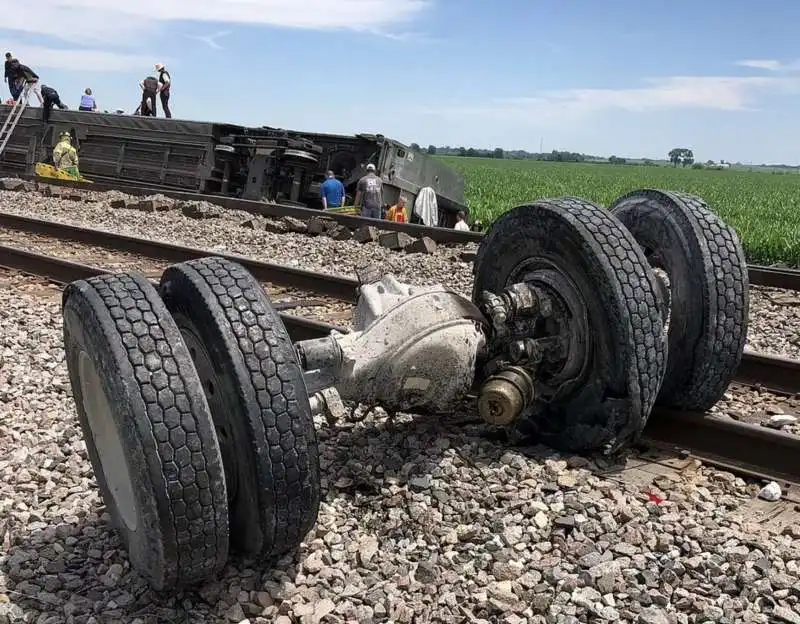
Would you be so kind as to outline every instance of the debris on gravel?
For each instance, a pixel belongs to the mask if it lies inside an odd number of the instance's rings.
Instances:
[[[765,391],[743,389],[737,386],[731,386],[716,405],[711,408],[710,413],[731,418],[735,420],[751,424],[761,425],[795,435],[800,435],[800,397],[776,395]]]
[[[752,286],[750,304],[750,329],[747,348],[757,351],[800,360],[800,292],[757,286]]]
[[[644,624],[718,622],[800,622],[800,526],[796,520],[783,527],[766,521],[789,503],[756,500],[761,484],[748,484],[728,474],[693,464],[678,473],[652,473],[648,481],[630,479],[603,460],[559,455],[538,448],[511,449],[475,420],[472,405],[449,417],[421,417],[356,409],[353,416],[332,422],[317,418],[324,496],[318,521],[298,551],[269,567],[263,562],[233,560],[217,580],[178,595],[157,595],[133,571],[100,499],[77,422],[64,363],[58,290],[32,279],[0,271],[0,620],[57,624],[181,622],[315,624],[396,622],[535,624],[626,621]],[[767,414],[767,396],[749,392],[751,402],[759,396]]]
[[[310,236],[304,233],[309,225],[296,219],[270,220],[241,211],[223,210],[207,202],[200,202],[214,218],[187,218],[182,203],[157,195],[147,198],[137,198],[115,191],[104,193],[84,192],[85,201],[80,202],[29,192],[0,191],[0,210],[17,214],[139,236],[145,236],[171,243],[204,248],[211,252],[228,252],[306,269],[353,277],[357,268],[373,263],[402,280],[421,285],[444,283],[463,294],[470,295],[473,279],[471,262],[478,244],[438,245],[421,242],[418,246],[432,249],[429,253],[396,253],[381,244],[379,231],[365,230],[350,240],[336,240],[328,236]],[[750,325],[747,347],[760,352],[800,359],[800,299],[796,292],[752,286]],[[151,201],[156,209],[143,211],[141,203]],[[35,194],[39,201],[31,201]]]

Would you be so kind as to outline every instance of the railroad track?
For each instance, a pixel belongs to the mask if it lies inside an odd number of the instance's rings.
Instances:
[[[301,290],[341,302],[351,304],[355,302],[359,283],[355,279],[331,274],[314,272],[278,264],[269,263],[238,255],[215,252],[198,248],[188,247],[121,234],[0,212],[0,227],[66,241],[71,241],[170,262],[181,262],[213,255],[226,258],[242,264],[260,281],[278,286]],[[800,393],[800,361],[746,351],[738,372],[737,380],[740,384],[764,388],[772,392],[787,394]],[[42,269],[50,272],[47,277],[59,280],[61,268],[49,256],[33,253],[21,255],[17,263],[9,268],[20,270],[29,263],[42,265]],[[20,251],[13,248],[0,248],[0,254],[10,258]],[[758,272],[765,267],[757,267]]]
[[[152,257],[157,253],[159,257],[169,260],[187,259],[185,247],[99,230],[23,216],[0,211],[0,227],[104,247]],[[297,287],[305,289],[308,284],[318,283],[317,292],[341,300],[352,300],[357,281],[328,275],[324,283],[319,283],[316,274],[291,269],[282,265],[265,263],[250,259],[248,269],[260,280],[268,282],[276,281],[282,275],[291,275]],[[753,265],[748,265],[748,272],[751,285],[794,290],[800,290],[800,270]],[[196,249],[197,258],[208,254],[208,250]],[[381,221],[381,229],[396,229],[384,227],[393,222]],[[307,210],[315,216],[319,216],[319,211]],[[456,235],[466,233],[453,231]],[[461,243],[473,241],[462,240]],[[443,228],[428,228],[439,230]]]
[[[707,415],[701,412],[679,411],[658,407],[652,414],[641,443],[661,457],[684,458],[690,455],[712,465],[754,478],[778,480],[786,491],[795,492],[800,486],[800,463],[796,460],[800,447],[800,437],[757,426]],[[104,269],[49,256],[7,247],[0,247],[0,266],[63,284],[107,273]],[[735,378],[735,383],[759,387],[772,393],[800,394],[800,362],[746,352]],[[332,330],[347,331],[343,328],[324,322],[282,313],[281,317],[292,339],[296,341],[327,336]],[[271,272],[270,265],[233,256],[232,260],[241,262],[245,267],[268,272],[272,279],[291,280],[294,269],[286,269],[282,272]],[[177,262],[196,258],[200,250],[185,248],[170,245],[171,259]],[[132,242],[139,251],[147,249],[146,241]],[[312,274],[320,283],[331,277],[321,274]],[[308,279],[307,272],[300,272]]]
[[[321,214],[318,210],[281,204],[270,204],[249,200],[160,189],[155,187],[137,186],[115,183],[96,183],[91,185],[61,180],[48,180],[46,184],[95,192],[117,191],[136,196],[144,196],[158,193],[175,199],[206,201],[233,210],[239,210],[272,218],[291,217],[306,220]],[[485,234],[479,232],[467,232],[438,227],[428,227],[415,224],[407,224],[325,212],[326,217],[352,229],[365,225],[373,225],[383,230],[404,232],[415,238],[428,237],[440,244],[462,244],[479,242]],[[800,270],[758,265],[749,265],[749,276],[751,284],[761,286],[794,290],[800,290]],[[26,179],[42,183],[41,179],[34,176],[22,176]],[[2,218],[15,216],[3,214]],[[7,227],[13,226],[1,223]]]
[[[202,249],[187,247],[120,234],[0,212],[0,227],[46,236],[55,239],[75,242],[172,262],[179,262],[208,256],[211,252]],[[316,293],[339,301],[354,302],[358,282],[353,279],[327,274],[320,274],[305,270],[246,258],[235,254],[215,253],[215,255],[233,260],[243,265],[260,281]]]

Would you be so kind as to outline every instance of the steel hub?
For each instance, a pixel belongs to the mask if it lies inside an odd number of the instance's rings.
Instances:
[[[121,438],[112,416],[112,412],[94,363],[88,353],[81,350],[78,361],[78,368],[83,406],[102,468],[103,475],[114,502],[115,507],[127,529],[132,532],[136,530],[138,525],[138,515],[134,497],[134,489],[131,475],[126,461]]]
[[[589,322],[586,304],[574,280],[553,262],[542,258],[535,258],[522,263],[511,272],[507,285],[523,282],[545,293],[550,301],[550,309],[541,310],[536,317],[521,320],[519,327],[512,328],[512,334],[525,333],[534,338],[554,338],[558,343],[543,360],[537,369],[535,376],[540,393],[552,395],[559,391],[565,384],[579,381],[588,366],[591,353],[589,338]]]

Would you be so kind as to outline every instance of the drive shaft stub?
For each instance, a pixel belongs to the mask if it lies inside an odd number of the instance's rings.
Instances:
[[[491,425],[504,426],[508,425],[516,420],[526,407],[530,405],[534,397],[534,384],[529,372],[520,367],[508,367],[489,377],[482,386],[478,400],[478,410],[482,419]]]

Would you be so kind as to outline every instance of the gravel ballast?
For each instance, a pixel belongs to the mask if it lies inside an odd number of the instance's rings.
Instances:
[[[324,236],[312,236],[290,232],[279,233],[242,227],[241,224],[253,220],[253,215],[245,212],[224,210],[207,203],[208,213],[217,217],[199,219],[186,217],[180,209],[150,212],[127,208],[111,208],[111,201],[129,196],[116,192],[83,194],[92,201],[81,202],[46,196],[35,192],[0,191],[0,211],[100,229],[207,249],[211,252],[229,252],[306,269],[354,277],[357,269],[372,262],[408,282],[421,285],[444,283],[465,295],[470,295],[472,286],[472,264],[461,260],[461,253],[476,250],[477,244],[450,246],[439,245],[432,254],[408,254],[389,250],[376,243],[361,244],[353,240],[340,241]],[[796,292],[752,286],[750,325],[747,348],[778,356],[800,359],[800,296]]]
[[[229,622],[322,624],[352,622],[534,623],[631,622],[646,624],[717,622],[800,622],[800,533],[796,519],[778,526],[763,519],[791,506],[754,500],[760,486],[699,466],[657,476],[647,485],[580,457],[564,457],[536,449],[512,450],[488,437],[470,409],[443,419],[375,413],[331,422],[318,417],[324,498],[317,524],[298,551],[269,567],[253,562],[233,561],[218,580],[179,595],[157,595],[132,571],[98,495],[75,414],[63,357],[59,290],[34,279],[0,271],[0,622],[24,621],[44,624],[126,622]],[[727,399],[744,409],[767,403],[767,396],[733,390]]]

